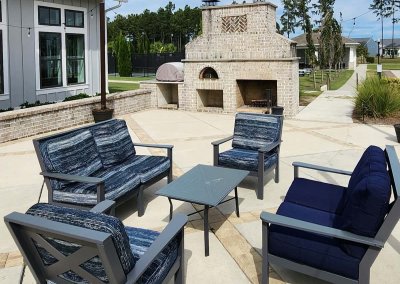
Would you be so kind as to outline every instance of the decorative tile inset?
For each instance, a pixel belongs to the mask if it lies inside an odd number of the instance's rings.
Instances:
[[[247,30],[247,17],[246,15],[243,15],[239,16],[230,16],[222,17],[222,32],[227,33],[235,33],[246,32]]]

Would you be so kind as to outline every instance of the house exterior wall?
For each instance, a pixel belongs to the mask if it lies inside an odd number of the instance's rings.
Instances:
[[[371,38],[366,42],[366,44],[365,45],[368,50],[368,55],[371,57],[375,57],[378,53],[378,46],[376,42]]]
[[[22,0],[18,1],[10,0],[2,0],[7,2],[7,7],[6,16],[8,27],[8,38],[3,38],[3,44],[8,46],[8,57],[3,59],[7,62],[9,67],[8,76],[9,93],[0,97],[0,109],[5,109],[11,107],[17,107],[21,104],[27,101],[31,103],[40,100],[41,102],[50,101],[61,101],[66,97],[84,92],[90,94],[94,94],[100,90],[99,75],[100,68],[98,15],[99,11],[95,8],[98,4],[98,0],[46,0],[42,1],[30,0]],[[38,58],[38,32],[43,29],[35,20],[35,13],[37,13],[35,4],[43,6],[60,5],[64,5],[71,9],[78,7],[85,10],[84,18],[86,31],[85,46],[86,52],[85,57],[86,79],[84,84],[45,89],[41,89],[37,82],[39,66],[37,66]],[[93,12],[88,12],[93,9]]]

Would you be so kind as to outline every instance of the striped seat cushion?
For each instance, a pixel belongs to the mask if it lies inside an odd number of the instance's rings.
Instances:
[[[267,147],[272,143],[276,142],[280,140],[281,130],[282,125],[281,124],[282,118],[279,116],[260,114],[238,113],[236,116],[235,121],[234,134],[232,144],[232,148],[239,148],[252,150],[256,150]]]
[[[103,167],[100,157],[95,144],[95,141],[90,131],[83,129],[50,138],[41,143],[39,147],[45,167],[47,171],[67,174],[85,176],[89,176]],[[54,189],[60,189],[66,182],[51,180],[52,185]]]
[[[140,178],[141,183],[145,183],[168,170],[171,166],[170,160],[164,156],[156,156],[140,155],[136,155],[127,161],[134,166],[133,170],[137,173]]]
[[[141,179],[140,175],[136,172],[138,166],[134,163],[130,159],[119,165],[114,166],[110,168],[104,168],[91,175],[94,177],[104,178],[105,182],[105,199],[111,200],[115,200],[129,192],[131,192],[140,186]],[[84,205],[93,205],[97,204],[97,192],[96,185],[80,183],[70,183],[65,185],[59,190],[55,190],[53,193],[53,198],[55,201],[74,204],[78,203]]]
[[[157,257],[148,268],[141,278],[137,283],[162,283],[171,268],[176,260],[178,255],[178,249],[179,245],[177,237],[176,238],[170,242],[170,243]],[[130,227],[125,227],[128,237],[132,252],[136,261],[144,254],[155,240],[160,234],[160,233],[154,231]]]
[[[100,157],[104,167],[108,167],[119,164],[135,154],[135,148],[133,144],[125,121],[121,120],[110,120],[110,121],[96,125],[94,125],[91,129]]]
[[[258,171],[258,151],[243,149],[233,148],[233,149],[223,152],[219,154],[219,165],[221,166],[239,169],[251,171]],[[276,153],[270,153],[265,153],[264,160],[264,169],[267,169],[276,164],[278,157]]]
[[[123,225],[121,221],[114,217],[103,214],[94,213],[77,209],[67,208],[49,204],[36,204],[27,211],[27,214],[44,218],[50,220],[80,227],[103,232],[111,234],[119,258],[123,269],[126,274],[132,270],[136,263],[137,257],[134,256],[130,248],[130,241]],[[104,269],[99,257],[95,257],[80,265],[83,268],[104,282],[109,282]],[[48,242],[63,254],[67,256],[78,250],[81,246],[77,244],[52,238],[44,237]],[[37,243],[39,254],[46,265],[57,263],[58,260]],[[88,283],[78,275],[69,270],[60,277],[74,283]]]

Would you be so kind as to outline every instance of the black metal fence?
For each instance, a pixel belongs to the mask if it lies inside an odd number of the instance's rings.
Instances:
[[[133,69],[132,76],[141,76],[145,77],[150,76],[154,76],[157,70],[162,64],[170,62],[181,62],[185,57],[185,52],[178,52],[176,53],[172,53],[150,54],[132,54],[132,65]],[[108,55],[108,73],[111,75],[115,74],[116,76],[118,73],[118,67],[116,62],[116,58],[110,52]]]

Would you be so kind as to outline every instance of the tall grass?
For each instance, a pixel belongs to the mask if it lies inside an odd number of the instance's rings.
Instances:
[[[383,118],[391,115],[396,112],[400,111],[400,89],[398,84],[390,82],[387,80],[382,79],[382,80],[377,77],[369,77],[359,86],[356,99],[355,100],[355,112],[360,115],[363,114],[371,117],[378,118]]]

